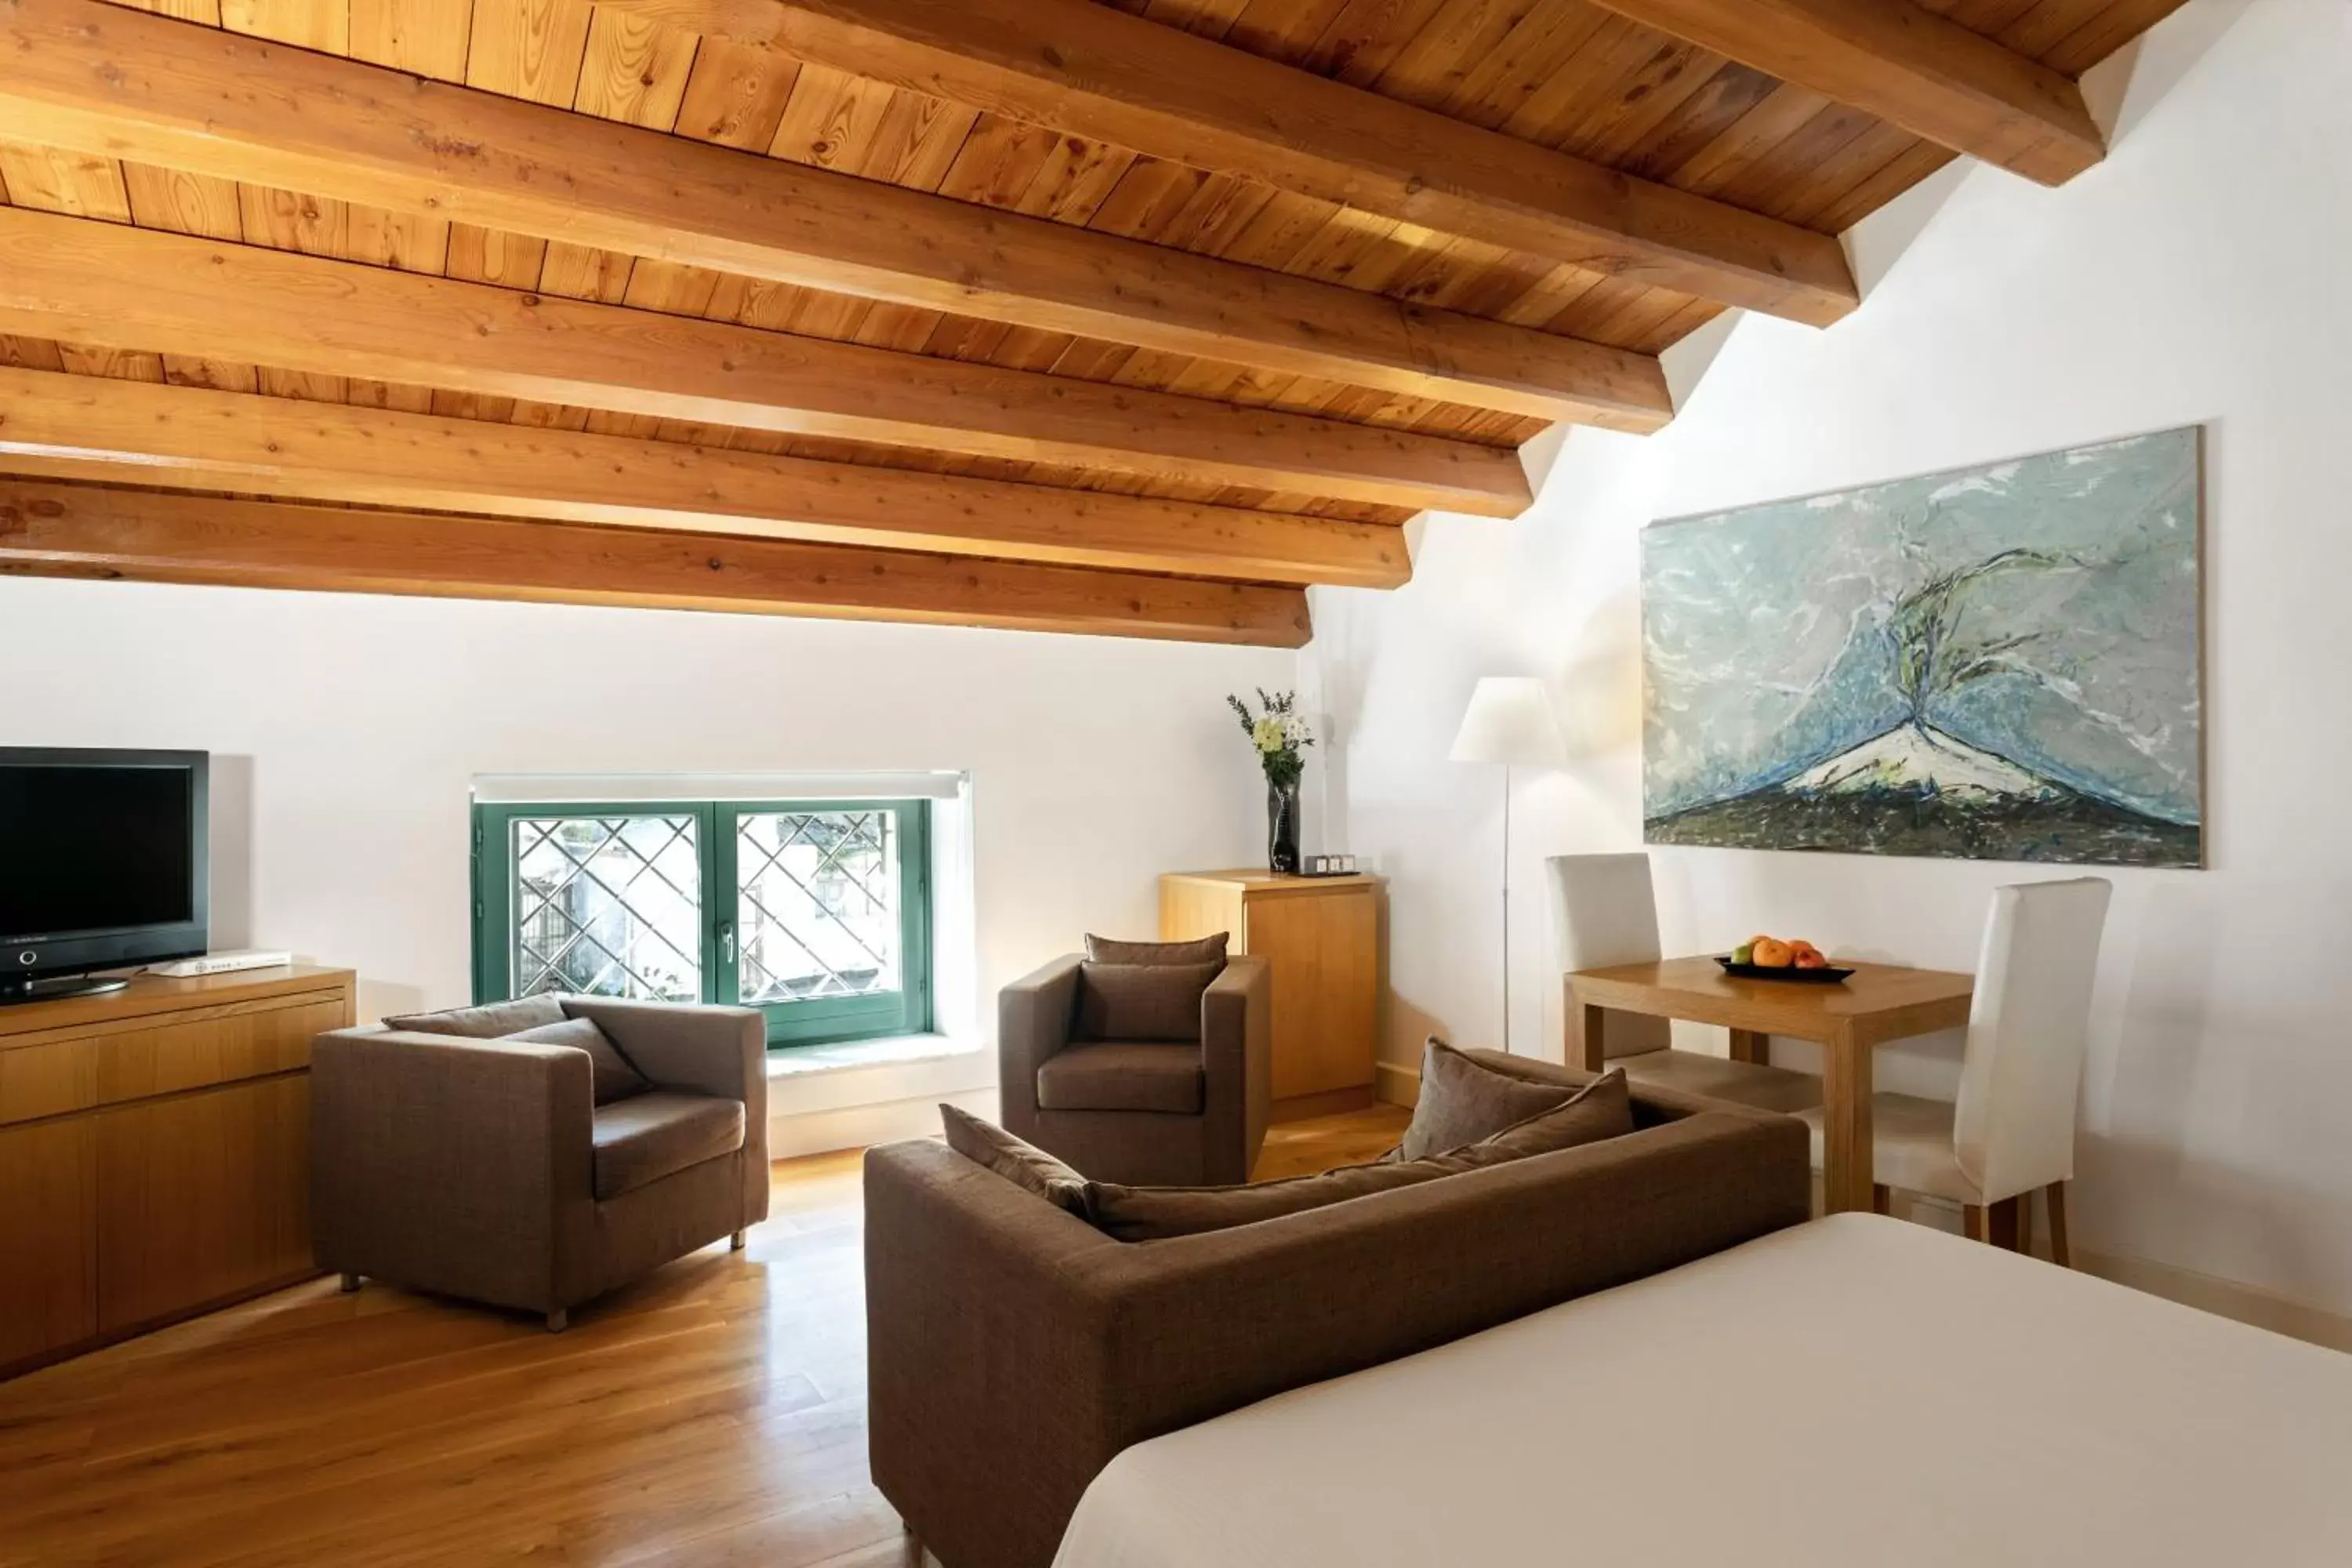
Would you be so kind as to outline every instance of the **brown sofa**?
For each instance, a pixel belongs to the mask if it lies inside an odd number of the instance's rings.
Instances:
[[[1198,1039],[1185,1044],[1092,1039],[1077,1032],[1077,990],[1083,960],[1071,954],[1004,988],[999,998],[1000,1118],[1005,1129],[1097,1180],[1136,1185],[1233,1184],[1246,1181],[1264,1141],[1271,1104],[1272,974],[1263,959],[1234,956],[1202,995]]]
[[[935,1142],[903,1142],[870,1151],[865,1167],[871,1470],[876,1483],[945,1568],[1047,1568],[1085,1487],[1121,1448],[1282,1392],[1419,1352],[1587,1293],[1648,1276],[1809,1217],[1810,1135],[1795,1119],[1635,1086],[1635,1133],[1217,1233],[1126,1245]],[[1525,1077],[1581,1085],[1589,1074],[1478,1051],[1481,1063]]]
[[[361,1277],[546,1315],[550,1329],[564,1328],[570,1308],[721,1237],[740,1236],[769,1211],[764,1019],[756,1010],[562,997],[564,1015],[593,1019],[648,1080],[652,1091],[595,1107],[589,1054],[573,1047],[362,1027],[327,1032],[315,1042],[311,1065],[313,1230],[317,1261],[354,1289]]]

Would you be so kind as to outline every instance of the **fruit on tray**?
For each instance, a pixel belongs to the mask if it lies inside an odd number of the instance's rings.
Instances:
[[[1801,939],[1784,941],[1767,934],[1759,934],[1734,950],[1730,960],[1737,964],[1765,968],[1790,968],[1818,969],[1829,966],[1829,960],[1813,943]]]

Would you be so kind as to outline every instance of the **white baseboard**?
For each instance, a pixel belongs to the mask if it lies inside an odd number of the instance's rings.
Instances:
[[[2190,1307],[2338,1351],[2352,1352],[2352,1318],[2297,1302],[2232,1281],[2140,1258],[2104,1254],[2077,1248],[2074,1262],[2082,1271]]]
[[[1379,1061],[1376,1065],[1375,1092],[1377,1099],[1384,1103],[1410,1109],[1417,1104],[1421,1078],[1417,1069]]]
[[[2076,1247],[2073,1255],[2074,1267],[2080,1271],[2194,1309],[2340,1351],[2352,1352],[2352,1319],[2282,1298],[2234,1281],[2133,1256],[2105,1253]],[[1939,1199],[1898,1194],[1895,1201],[1896,1216],[1958,1235],[1962,1228],[1959,1206]],[[2037,1205],[2032,1240],[2034,1255],[2046,1260],[2050,1258],[2045,1210]],[[1817,1213],[1820,1200],[1820,1178],[1816,1174],[1814,1193]]]
[[[796,1114],[770,1114],[768,1157],[773,1161],[939,1134],[940,1128],[938,1106],[943,1101],[992,1121],[997,1116],[997,1091],[993,1087],[924,1095],[913,1099],[814,1110]]]

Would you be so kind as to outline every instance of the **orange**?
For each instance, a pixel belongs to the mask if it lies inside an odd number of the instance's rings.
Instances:
[[[1816,947],[1808,941],[1799,939],[1791,941],[1788,945],[1796,958],[1801,959],[1808,955],[1818,958],[1823,956]]]
[[[1794,960],[1794,952],[1789,944],[1769,937],[1758,939],[1754,946],[1751,962],[1758,967],[1779,968],[1790,966]]]

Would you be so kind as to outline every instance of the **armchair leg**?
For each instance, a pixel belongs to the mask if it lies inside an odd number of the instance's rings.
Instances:
[[[746,1247],[746,1235],[743,1230],[739,1229],[731,1233],[730,1239],[730,1251],[743,1251]]]
[[[2071,1247],[2067,1226],[2064,1182],[2050,1184],[2045,1190],[2053,1260],[2061,1268],[2072,1268]]]
[[[568,1329],[568,1310],[560,1309],[548,1312],[545,1316],[545,1327],[550,1333],[561,1333]]]
[[[362,1288],[362,1279],[359,1274],[348,1272],[341,1273],[339,1283],[339,1289],[341,1293],[355,1293]]]

